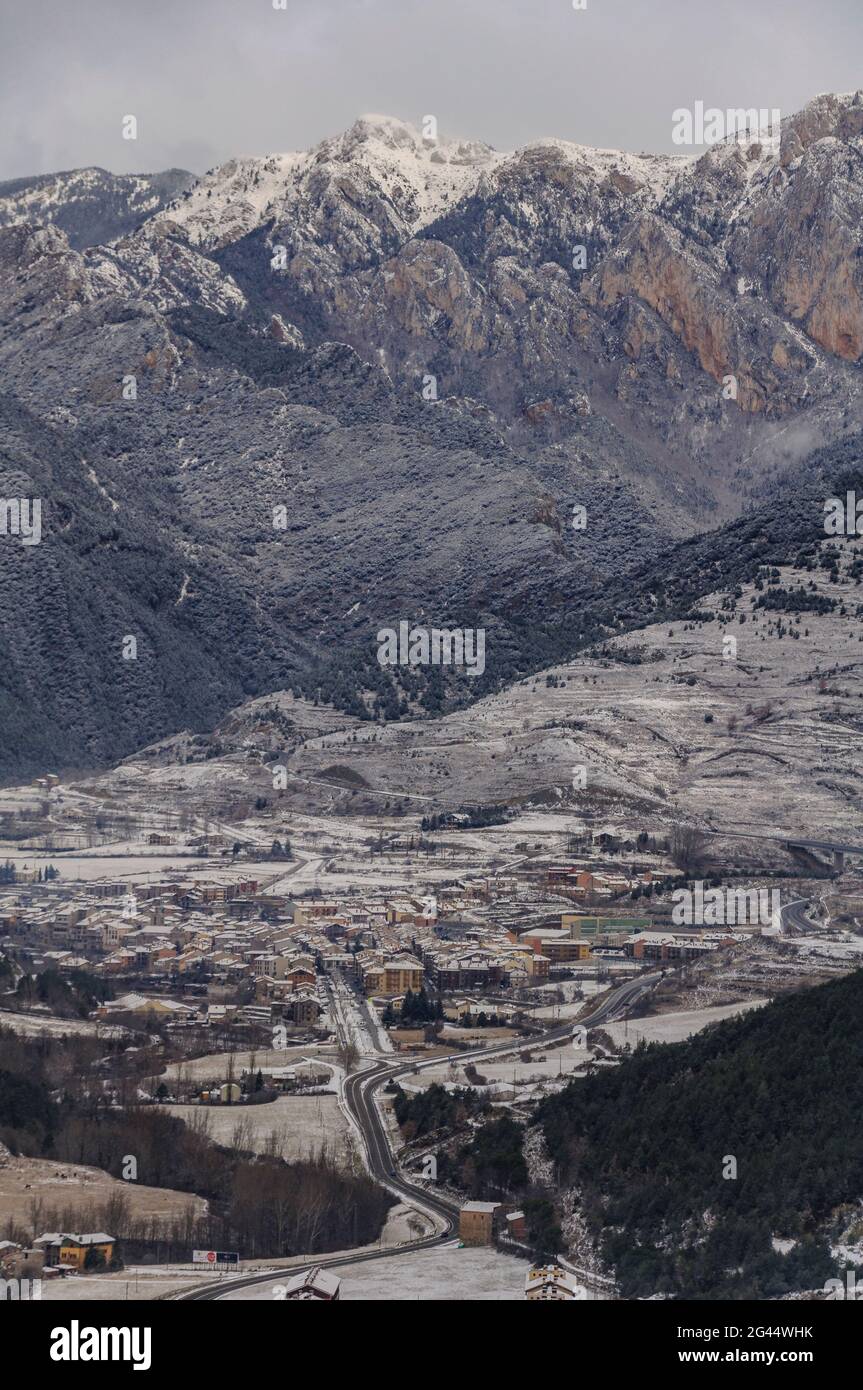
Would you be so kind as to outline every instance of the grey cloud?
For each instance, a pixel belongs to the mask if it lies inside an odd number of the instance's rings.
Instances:
[[[52,0],[0,0],[0,178],[97,163],[118,173],[177,165],[202,169],[235,155],[303,148],[343,128],[364,111],[388,112],[413,121],[435,113],[442,132],[477,137],[506,149],[548,134],[599,146],[671,151],[671,111],[700,99],[711,105],[798,108],[819,91],[855,89],[863,21],[860,0],[768,0],[726,0],[720,8],[683,0],[587,0],[587,11],[574,11],[570,0],[290,0],[284,12],[267,0],[87,0],[68,6]],[[139,140],[123,141],[120,121],[128,113],[139,117]]]

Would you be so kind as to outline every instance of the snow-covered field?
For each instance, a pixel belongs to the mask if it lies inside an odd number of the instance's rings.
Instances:
[[[711,1024],[737,1015],[767,1003],[768,999],[757,999],[693,1011],[669,1013],[641,1019],[616,1022],[604,1025],[605,1030],[619,1046],[627,1042],[634,1047],[640,1040],[667,1042],[675,1042],[683,1040]]]
[[[820,937],[794,942],[798,956],[805,958],[827,957],[845,961],[857,967],[863,954],[863,937],[850,936],[838,938]]]
[[[592,1054],[584,1049],[577,1050],[572,1046],[553,1048],[540,1048],[535,1044],[529,1049],[533,1054],[534,1061],[522,1062],[517,1052],[499,1061],[479,1058],[474,1060],[478,1073],[488,1081],[522,1085],[570,1074],[591,1060]],[[464,1064],[458,1063],[454,1067],[447,1063],[421,1070],[415,1074],[408,1074],[398,1079],[405,1091],[425,1089],[434,1082],[467,1086],[471,1084],[464,1071],[464,1065],[471,1060],[468,1056]]]
[[[114,855],[112,846],[111,856],[94,850],[89,853],[63,854],[47,851],[38,853],[13,849],[2,849],[3,859],[11,859],[18,868],[37,868],[50,864],[60,871],[60,886],[73,882],[99,880],[127,880],[144,883],[148,877],[164,877],[172,875],[187,875],[193,872],[211,876],[206,861],[192,857],[169,858],[162,855]]]
[[[27,1221],[31,1206],[38,1203],[52,1208],[75,1209],[84,1215],[120,1195],[127,1200],[134,1215],[142,1218],[171,1216],[192,1207],[197,1214],[203,1214],[208,1206],[202,1198],[164,1188],[148,1187],[142,1164],[138,1182],[117,1180],[101,1169],[56,1161],[28,1158],[11,1158],[0,1170],[0,1230],[7,1220]]]
[[[124,1031],[115,1025],[76,1019],[62,1019],[37,1011],[25,1013],[0,1010],[0,1027],[8,1028],[18,1034],[30,1036],[46,1033],[51,1036],[60,1036],[72,1034],[99,1036],[106,1038],[123,1036]]]
[[[231,865],[218,858],[208,859],[192,855],[168,857],[164,854],[124,853],[116,844],[74,854],[60,854],[55,851],[24,851],[11,848],[0,851],[4,860],[9,859],[21,869],[42,867],[49,864],[61,871],[58,886],[62,887],[72,882],[89,882],[99,880],[144,883],[151,879],[200,877],[209,881],[228,882],[244,878],[271,879],[281,868],[277,862],[269,860],[254,861],[245,859]],[[287,871],[302,870],[304,865],[286,864],[284,878],[289,876]]]
[[[202,1282],[201,1274],[185,1274],[121,1271],[114,1274],[95,1276],[77,1276],[42,1281],[42,1301],[61,1302],[143,1301],[161,1298],[170,1293],[193,1287]]]
[[[335,1095],[318,1096],[283,1096],[271,1103],[260,1105],[222,1106],[174,1105],[163,1107],[171,1114],[188,1122],[193,1117],[207,1116],[211,1138],[219,1144],[231,1144],[236,1131],[241,1130],[240,1147],[262,1152],[271,1135],[276,1134],[284,1158],[292,1161],[313,1157],[323,1148],[341,1164],[348,1164],[350,1152],[348,1124]]]
[[[238,1080],[242,1071],[252,1067],[256,1069],[289,1068],[308,1058],[318,1059],[329,1068],[338,1071],[332,1043],[306,1043],[293,1047],[281,1049],[211,1053],[178,1063],[169,1064],[164,1073],[166,1084],[175,1081],[180,1075],[190,1081],[224,1081],[230,1068]]]
[[[531,1011],[531,1017],[535,1019],[546,1020],[552,1023],[573,1019],[584,1009],[584,1000],[579,1000],[571,1003],[560,1005],[546,1005]],[[585,994],[596,991],[585,990]]]
[[[459,1248],[454,1244],[336,1268],[332,1271],[342,1280],[340,1298],[346,1301],[435,1301],[522,1301],[524,1277],[529,1266],[526,1261],[485,1248]],[[273,1287],[285,1283],[283,1277],[273,1279],[273,1284],[262,1284],[224,1294],[226,1300],[270,1301],[274,1298]]]

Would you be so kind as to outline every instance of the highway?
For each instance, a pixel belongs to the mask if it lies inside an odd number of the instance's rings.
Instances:
[[[561,1041],[572,1036],[574,1027],[595,1028],[615,1017],[658,981],[660,974],[656,972],[625,982],[612,991],[602,1005],[586,1017],[565,1023],[514,1045],[512,1040],[468,1053],[460,1052],[418,1063],[414,1061],[401,1063],[378,1062],[374,1067],[350,1076],[345,1087],[345,1101],[363,1136],[371,1174],[388,1188],[409,1201],[431,1210],[450,1225],[459,1208],[459,1203],[410,1182],[397,1172],[387,1133],[374,1101],[375,1094],[388,1082],[401,1076],[452,1061],[464,1062],[467,1056],[473,1062],[520,1050],[527,1044],[532,1048]]]
[[[789,934],[810,934],[817,929],[807,916],[806,911],[808,904],[808,899],[799,899],[787,904],[783,905],[781,910],[783,931]]]
[[[863,857],[863,846],[851,844],[841,841],[811,839],[803,835],[794,834],[790,832],[778,835],[751,831],[734,831],[712,826],[705,832],[715,837],[731,839],[758,840],[780,845],[821,851],[827,853],[841,853],[852,857],[857,856]]]
[[[434,1235],[401,1245],[349,1255],[313,1257],[305,1267],[343,1266],[368,1260],[392,1257],[405,1252],[435,1246],[452,1240],[460,1202],[411,1182],[399,1172],[386,1129],[375,1103],[375,1094],[388,1082],[402,1075],[445,1064],[449,1061],[482,1060],[519,1050],[528,1044],[531,1048],[561,1041],[571,1037],[575,1027],[595,1028],[617,1017],[661,978],[661,972],[654,971],[623,983],[609,993],[605,1001],[588,1016],[573,1020],[525,1040],[509,1041],[467,1053],[459,1052],[420,1063],[380,1061],[348,1078],[344,1090],[345,1103],[363,1139],[370,1173],[387,1189],[413,1206],[434,1216],[440,1228]],[[175,1296],[178,1301],[213,1301],[225,1297],[232,1291],[260,1283],[286,1282],[304,1267],[298,1266],[283,1271],[275,1270],[233,1278],[216,1286],[198,1287]]]
[[[800,847],[812,850],[819,850],[832,853],[837,852],[852,856],[856,855],[863,856],[863,847],[841,842],[825,841],[794,836],[785,837],[784,842],[794,847]]]

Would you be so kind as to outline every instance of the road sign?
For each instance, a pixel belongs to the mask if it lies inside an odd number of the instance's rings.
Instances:
[[[192,1259],[193,1263],[215,1265],[238,1264],[240,1255],[236,1252],[227,1252],[208,1250],[193,1250]]]

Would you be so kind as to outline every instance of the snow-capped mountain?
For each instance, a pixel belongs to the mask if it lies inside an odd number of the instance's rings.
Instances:
[[[440,396],[478,398],[506,428],[558,438],[587,409],[628,422],[640,439],[666,455],[672,432],[679,469],[697,457],[699,477],[714,475],[717,504],[735,506],[717,474],[740,471],[757,486],[761,462],[780,463],[800,451],[762,450],[777,421],[802,410],[813,414],[812,437],[829,434],[846,410],[859,408],[859,374],[843,369],[863,354],[863,289],[860,276],[863,93],[820,97],[783,122],[779,146],[731,140],[697,158],[626,154],[549,139],[508,154],[474,142],[428,138],[404,121],[370,116],[306,153],[234,162],[215,170],[154,220],[171,220],[191,242],[230,272],[256,312],[277,315],[312,343],[339,337],[414,390],[432,373]],[[730,466],[715,470],[717,444]]]
[[[57,226],[67,234],[70,244],[77,249],[110,241],[135,229],[193,184],[195,176],[186,170],[172,169],[153,174],[117,175],[100,168],[92,167],[0,183],[0,226],[22,223]]]
[[[309,152],[280,154],[259,158],[235,159],[209,172],[169,208],[166,215],[184,229],[192,242],[207,248],[221,247],[267,223],[307,222],[306,233],[331,231],[326,218],[341,203],[351,203],[369,241],[392,234],[401,239],[412,235],[473,191],[481,175],[505,158],[480,142],[425,138],[410,124],[392,117],[366,115],[340,136],[324,140]]]
[[[643,565],[660,557],[691,599],[711,548],[685,549],[691,536],[773,500],[808,464],[814,445],[856,440],[863,426],[863,94],[820,98],[783,123],[780,148],[730,142],[694,160],[598,151],[551,138],[505,155],[476,142],[429,138],[400,120],[369,116],[308,152],[228,162],[108,245],[74,246],[62,227],[77,206],[76,179],[27,205],[37,223],[0,226],[1,493],[44,500],[44,537],[37,551],[2,545],[0,704],[14,764],[112,759],[185,724],[199,727],[245,696],[293,684],[364,715],[360,690],[376,689],[376,710],[393,716],[417,699],[450,700],[448,689],[395,690],[374,661],[369,633],[407,616],[490,630],[486,689],[662,604]],[[117,634],[138,633],[140,660],[126,664],[117,657]],[[574,531],[573,505],[586,507],[590,526]]]

